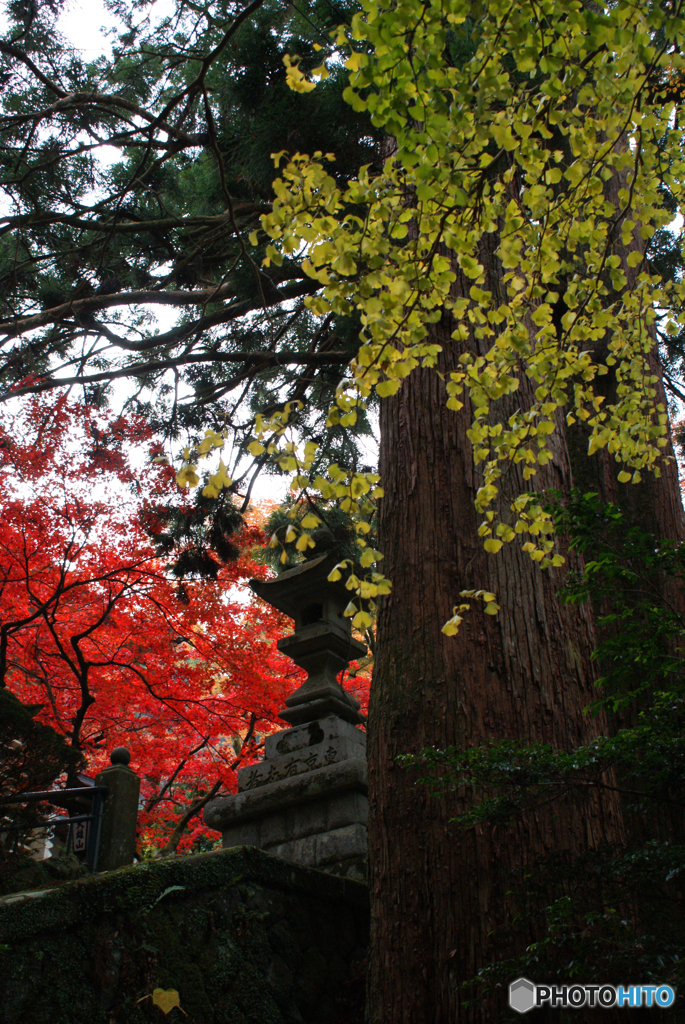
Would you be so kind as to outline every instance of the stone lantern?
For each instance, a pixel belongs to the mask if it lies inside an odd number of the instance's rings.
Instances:
[[[355,725],[363,723],[364,718],[359,712],[359,703],[342,689],[337,677],[352,661],[366,656],[366,647],[351,636],[351,620],[343,614],[351,596],[341,581],[329,582],[328,577],[337,560],[331,556],[323,555],[304,562],[274,579],[266,581],[252,580],[249,587],[260,597],[296,621],[294,633],[278,641],[277,648],[308,673],[308,678],[291,697],[285,700],[286,707],[279,712],[279,717],[293,726],[335,715]]]
[[[223,846],[254,845],[289,861],[362,880],[366,875],[368,798],[366,766],[366,734],[357,727],[365,722],[357,701],[343,689],[337,678],[350,662],[366,655],[366,647],[352,637],[350,619],[343,614],[351,596],[341,581],[331,582],[327,579],[338,560],[329,553],[307,560],[270,581],[251,580],[250,586],[257,595],[295,620],[294,632],[278,641],[278,649],[308,673],[308,679],[289,697],[279,715],[291,727],[265,737],[265,760],[238,771],[238,794],[213,800],[204,811],[207,825],[222,831]]]

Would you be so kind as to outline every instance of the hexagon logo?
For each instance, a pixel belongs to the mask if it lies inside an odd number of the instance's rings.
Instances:
[[[535,1003],[535,986],[532,982],[525,978],[519,978],[510,984],[509,995],[509,1004],[511,1008],[520,1013],[525,1013],[534,1007]]]

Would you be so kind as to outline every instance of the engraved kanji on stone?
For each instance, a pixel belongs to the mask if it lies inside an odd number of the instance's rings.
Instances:
[[[326,751],[324,756],[325,764],[330,764],[335,762],[337,754],[335,747],[331,745]]]
[[[276,766],[272,764],[269,769],[268,773],[264,777],[263,782],[267,784],[273,781],[276,781],[282,777],[281,773]]]

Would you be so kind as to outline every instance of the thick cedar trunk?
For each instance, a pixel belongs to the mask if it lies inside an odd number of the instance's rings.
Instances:
[[[541,741],[569,751],[607,730],[604,719],[585,716],[584,709],[596,695],[591,654],[596,642],[591,608],[563,604],[556,595],[565,573],[538,570],[517,540],[492,557],[483,553],[473,501],[480,483],[467,434],[472,414],[468,405],[457,414],[446,409],[445,387],[435,370],[414,371],[396,396],[381,403],[380,474],[385,493],[379,513],[379,542],[394,589],[380,609],[369,731],[371,896],[373,925],[368,994],[368,1024],[496,1024],[504,1014],[507,995],[467,1008],[458,987],[493,959],[510,955],[541,936],[520,934],[515,949],[495,933],[506,927],[517,908],[509,894],[513,873],[551,852],[577,854],[626,838],[620,800],[612,793],[590,796],[584,805],[552,805],[507,826],[459,829],[449,821],[469,805],[466,793],[436,797],[396,763],[397,756],[432,746],[465,748],[502,740]],[[683,540],[685,527],[675,464],[664,466],[659,481],[646,472],[643,485],[627,488],[616,483],[617,465],[604,454],[589,460],[586,440],[578,430],[567,439],[563,417],[559,418],[554,462],[535,476],[535,490],[593,490],[630,510],[630,518],[659,537]],[[474,603],[455,638],[440,632],[462,589],[494,590],[502,611],[493,619]],[[444,375],[459,367],[447,317],[435,332],[443,347],[439,369]],[[491,235],[479,259],[489,268],[487,287],[504,299]],[[513,467],[501,487],[506,498],[531,489]],[[583,1010],[583,1020],[618,1021],[622,1012]],[[523,381],[510,409],[531,399]],[[468,281],[457,282],[459,293],[468,295]]]
[[[493,557],[484,553],[477,532],[480,518],[472,507],[478,482],[466,433],[472,416],[468,406],[458,414],[446,410],[444,385],[434,370],[413,372],[396,397],[381,402],[381,474],[385,495],[380,505],[379,536],[394,589],[380,610],[369,734],[371,887],[373,931],[369,986],[370,1024],[495,1024],[506,1004],[506,993],[492,1003],[466,1009],[457,987],[495,957],[516,952],[490,933],[506,926],[511,916],[511,873],[551,851],[579,853],[622,837],[621,808],[613,795],[593,796],[584,805],[543,808],[512,826],[461,831],[449,821],[468,804],[459,794],[436,798],[395,763],[396,756],[430,746],[463,748],[505,739],[538,740],[568,750],[591,739],[602,724],[582,714],[593,695],[590,655],[595,643],[591,616],[586,606],[565,606],[556,596],[561,574],[541,571],[515,541]],[[462,589],[493,589],[502,608],[497,618],[487,617],[475,603],[455,638],[440,633]],[[535,486],[568,489],[571,483],[568,455],[561,430],[554,463],[538,474]],[[445,324],[441,372],[458,367]],[[514,471],[505,486],[512,496],[529,488]]]

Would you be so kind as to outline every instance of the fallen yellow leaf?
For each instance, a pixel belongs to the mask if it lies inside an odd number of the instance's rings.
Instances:
[[[176,1007],[187,1016],[180,1006],[180,1000],[178,991],[173,989],[165,990],[161,988],[156,988],[152,994],[152,1000],[153,1004],[162,1010],[166,1016],[172,1009]]]

